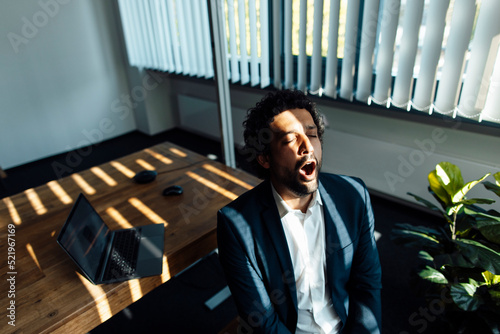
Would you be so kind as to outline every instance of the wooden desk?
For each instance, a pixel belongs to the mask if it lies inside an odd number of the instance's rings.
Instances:
[[[29,333],[85,333],[106,320],[216,248],[216,211],[238,196],[259,183],[258,179],[244,172],[230,168],[170,143],[164,143],[131,155],[90,169],[4,199],[0,200],[0,252],[2,259],[0,270],[0,333],[20,332]],[[78,273],[78,269],[56,242],[56,238],[79,192],[83,192],[111,229],[116,229],[155,223],[165,223],[165,249],[162,275],[118,283],[95,286]],[[158,173],[156,180],[148,184],[136,184],[130,178],[141,169],[155,169]],[[181,196],[162,197],[162,190],[172,184],[181,185],[185,190]],[[9,325],[11,311],[7,309],[15,301],[15,327]],[[8,268],[8,251],[16,252],[14,267]]]

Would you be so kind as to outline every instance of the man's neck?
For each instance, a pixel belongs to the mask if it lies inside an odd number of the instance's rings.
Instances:
[[[274,187],[278,193],[288,206],[293,210],[299,210],[304,213],[306,212],[309,205],[313,197],[313,194],[309,194],[304,196],[299,196],[287,188],[279,185],[277,186],[273,183]]]

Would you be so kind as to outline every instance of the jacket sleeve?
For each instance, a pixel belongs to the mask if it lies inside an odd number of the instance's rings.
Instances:
[[[290,333],[286,326],[281,322],[275,310],[270,296],[265,287],[260,270],[256,267],[255,255],[252,238],[248,229],[238,228],[234,221],[242,222],[244,218],[233,209],[227,207],[218,212],[218,220],[217,233],[219,256],[221,264],[224,270],[227,282],[236,304],[240,318],[240,325],[253,333]]]
[[[354,255],[348,287],[349,293],[349,305],[348,318],[343,333],[381,333],[381,299],[380,295],[381,283],[381,270],[374,232],[374,216],[368,192],[361,180],[364,190],[363,200],[364,206],[362,215],[358,246]]]

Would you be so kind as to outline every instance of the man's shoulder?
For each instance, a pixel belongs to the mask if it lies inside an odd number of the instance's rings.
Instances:
[[[320,177],[319,178],[321,182],[325,188],[329,188],[333,187],[337,189],[342,189],[349,190],[347,189],[355,190],[353,189],[360,190],[366,188],[365,184],[361,179],[357,177],[344,175],[340,174],[324,173],[320,173]]]
[[[269,182],[264,181],[252,189],[246,192],[219,210],[218,217],[218,226],[226,224],[233,225],[238,231],[247,231],[247,233],[254,234],[249,230],[261,230],[264,225],[262,224],[261,215],[270,208],[273,208],[278,219],[280,218],[272,197],[272,192]]]
[[[223,211],[229,208],[237,209],[241,210],[246,208],[247,209],[251,209],[258,205],[259,201],[260,203],[266,195],[266,191],[271,189],[269,186],[267,181],[263,181],[258,185],[251,189],[247,191],[231,202],[221,209]]]
[[[368,191],[366,185],[360,178],[346,175],[322,173],[320,176],[321,189],[324,191],[323,195],[328,194],[332,199],[338,203],[344,203],[344,205],[357,205],[357,203],[365,203],[368,199]]]

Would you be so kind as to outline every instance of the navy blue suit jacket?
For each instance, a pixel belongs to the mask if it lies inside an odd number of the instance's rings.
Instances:
[[[270,181],[266,181],[241,196],[218,212],[218,227],[217,232],[219,255],[229,286],[237,306],[241,325],[252,329],[254,333],[294,333],[297,325],[297,296],[292,264],[287,242],[272,192]],[[362,181],[355,178],[330,174],[320,174],[319,192],[323,202],[325,222],[327,280],[335,310],[342,322],[342,333],[379,333],[381,322],[381,303],[380,299],[381,279],[381,270],[374,235],[374,218],[368,193]]]

